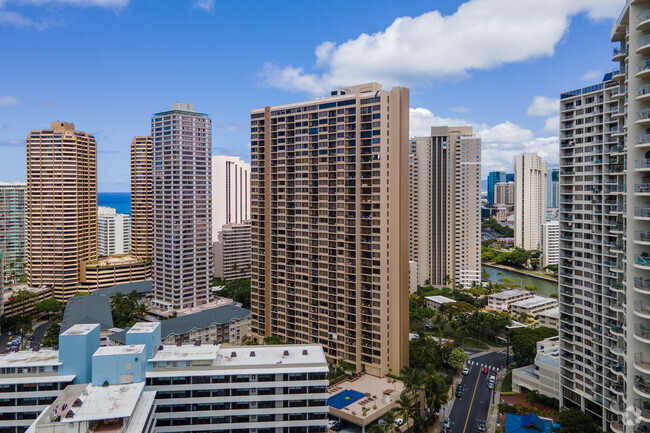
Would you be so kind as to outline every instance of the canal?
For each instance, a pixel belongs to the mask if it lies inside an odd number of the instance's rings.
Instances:
[[[534,292],[542,296],[550,297],[552,293],[558,293],[558,283],[549,281],[530,275],[517,273],[507,270],[494,267],[487,265],[482,265],[482,270],[490,274],[489,280],[495,282],[504,277],[506,277],[512,280],[522,288],[526,285],[533,285],[538,287],[538,290]],[[500,271],[501,275],[498,274]]]

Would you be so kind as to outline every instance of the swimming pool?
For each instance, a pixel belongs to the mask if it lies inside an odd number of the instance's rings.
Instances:
[[[351,389],[347,389],[327,399],[327,404],[330,406],[337,409],[342,409],[347,406],[359,400],[365,396],[365,394]]]

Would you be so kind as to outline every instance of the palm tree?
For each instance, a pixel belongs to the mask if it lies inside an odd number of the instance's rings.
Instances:
[[[410,419],[415,418],[416,414],[416,409],[412,400],[408,393],[402,393],[396,402],[396,414],[402,418],[406,424],[408,431]]]
[[[433,328],[439,332],[439,338],[442,338],[442,332],[444,329],[447,323],[446,319],[441,313],[437,313],[432,320],[432,324]]]
[[[425,375],[419,370],[415,368],[409,366],[405,366],[401,369],[400,374],[401,374],[400,379],[404,384],[407,391],[410,392],[413,399],[416,399],[419,392],[424,390],[425,379]]]

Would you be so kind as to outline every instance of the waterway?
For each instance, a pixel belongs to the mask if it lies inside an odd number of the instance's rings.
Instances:
[[[535,293],[542,296],[550,297],[551,294],[558,293],[558,283],[542,279],[531,275],[518,273],[507,270],[494,267],[487,265],[482,265],[482,270],[490,274],[489,280],[497,282],[501,278],[506,277],[512,280],[522,288],[526,285],[532,285],[537,286],[538,290]],[[501,275],[498,274],[499,271]]]

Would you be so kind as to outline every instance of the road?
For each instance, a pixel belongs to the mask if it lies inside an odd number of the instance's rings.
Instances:
[[[461,397],[457,397],[453,404],[450,414],[446,415],[450,417],[452,422],[451,433],[478,433],[477,427],[480,422],[486,422],[493,391],[487,388],[489,382],[488,375],[495,374],[505,365],[506,358],[505,351],[500,352],[484,352],[480,354],[473,354],[471,359],[467,363],[471,373],[463,377],[461,384],[463,388],[463,392]],[[488,374],[483,374],[482,369],[487,366],[491,372]]]
[[[39,346],[41,342],[51,323],[52,322],[45,322],[35,328],[33,332],[33,345],[38,344]]]

